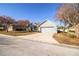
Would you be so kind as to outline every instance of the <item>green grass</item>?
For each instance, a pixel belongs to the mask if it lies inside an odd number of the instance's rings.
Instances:
[[[37,32],[18,32],[10,31],[8,32],[4,31],[0,31],[0,34],[10,35],[14,36],[18,36],[27,35],[35,34]]]

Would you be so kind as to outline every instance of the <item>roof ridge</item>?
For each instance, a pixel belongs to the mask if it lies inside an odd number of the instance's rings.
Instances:
[[[39,26],[40,26],[48,20],[46,20],[42,22]]]

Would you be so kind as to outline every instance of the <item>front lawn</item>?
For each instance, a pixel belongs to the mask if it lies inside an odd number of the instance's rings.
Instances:
[[[0,31],[0,34],[10,35],[14,36],[18,36],[27,35],[35,34],[37,32],[18,32],[10,31],[8,32],[4,31]]]
[[[77,38],[76,37],[74,34],[68,33],[57,33],[56,35],[55,33],[53,37],[61,44],[67,44],[74,45],[78,45],[79,47],[79,39]]]

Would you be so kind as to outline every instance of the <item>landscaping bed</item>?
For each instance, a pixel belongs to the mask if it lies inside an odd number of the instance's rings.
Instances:
[[[17,32],[11,31],[8,32],[4,31],[0,31],[0,34],[10,35],[15,36],[20,36],[25,35],[29,35],[37,33],[38,32],[25,32],[15,31]]]
[[[79,41],[78,37],[77,39],[75,35],[67,33],[57,33],[56,35],[55,33],[53,37],[57,40],[55,41],[57,41],[61,44],[66,44],[75,45],[79,46]]]

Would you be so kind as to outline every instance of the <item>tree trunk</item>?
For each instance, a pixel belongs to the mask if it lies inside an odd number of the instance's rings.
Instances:
[[[65,31],[65,27],[63,30],[63,34]]]
[[[8,31],[8,26],[7,28],[7,33]]]
[[[8,29],[9,25],[7,25],[7,31],[8,33]]]

